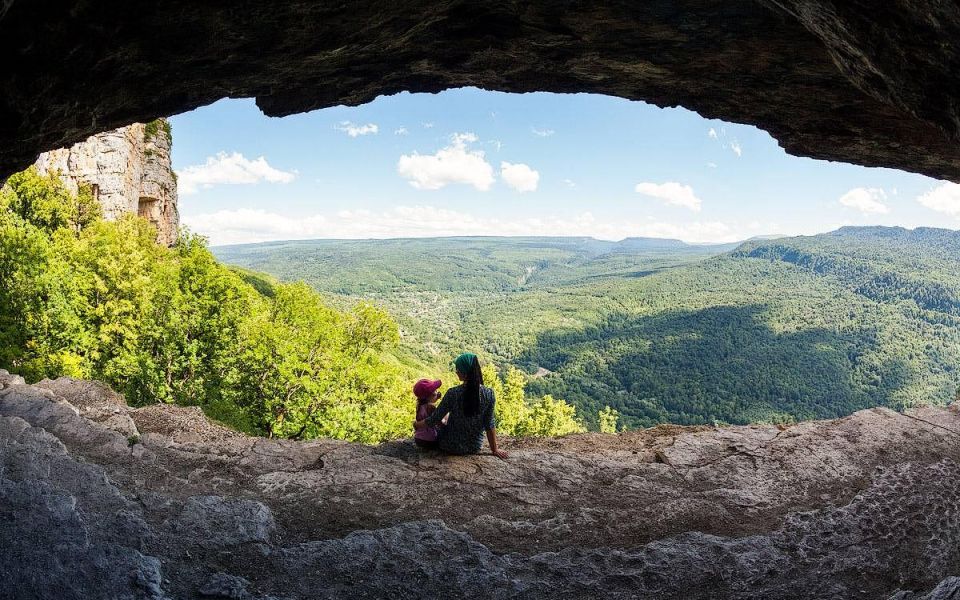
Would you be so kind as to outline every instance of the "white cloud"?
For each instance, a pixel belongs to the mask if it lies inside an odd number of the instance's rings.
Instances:
[[[406,127],[402,126],[398,127],[400,128],[395,129],[393,133],[396,135],[407,135],[408,131]]]
[[[343,121],[333,127],[336,129],[347,133],[350,137],[354,138],[361,136],[369,135],[378,133],[379,129],[378,125],[374,123],[361,124],[355,124],[349,121]]]
[[[573,180],[569,179],[563,179],[562,181],[567,187],[572,189],[577,187],[577,185]]]
[[[728,143],[725,141],[727,138],[727,132],[725,127],[720,127],[719,130],[711,126],[708,130],[707,134],[709,138],[716,141],[724,148],[728,148],[739,157],[741,157],[743,149],[738,140],[734,139]]]
[[[421,125],[425,128],[429,129],[434,127],[434,123],[432,122],[422,122]]]
[[[721,222],[702,222],[670,223],[650,218],[636,222],[622,220],[600,221],[589,212],[565,216],[551,216],[524,218],[506,218],[486,217],[429,206],[399,206],[383,211],[357,210],[342,210],[334,213],[303,216],[284,216],[259,209],[224,210],[212,213],[184,217],[183,221],[195,232],[208,236],[213,245],[260,242],[273,240],[327,238],[350,239],[403,237],[425,237],[471,235],[499,235],[590,236],[600,239],[617,240],[632,236],[673,238],[695,243],[719,243],[741,240],[757,233],[748,227]]]
[[[960,184],[949,182],[945,182],[937,187],[923,194],[916,199],[920,204],[932,210],[950,215],[960,219]]]
[[[471,185],[478,190],[485,191],[489,190],[495,180],[493,167],[487,162],[483,151],[470,149],[467,145],[477,141],[477,136],[472,133],[455,133],[451,138],[451,144],[430,155],[423,155],[416,153],[409,155],[401,155],[397,164],[397,173],[408,180],[414,188],[426,190],[434,190],[442,188],[449,184],[459,183]]]
[[[230,153],[220,152],[215,156],[209,156],[203,165],[191,165],[177,172],[179,194],[185,195],[195,194],[201,189],[207,189],[219,184],[253,184],[263,181],[274,183],[288,183],[294,180],[296,173],[279,170],[269,165],[263,155],[253,160],[248,159],[238,152]]]
[[[635,185],[635,191],[642,194],[659,199],[670,205],[679,206],[684,207],[696,212],[700,211],[701,207],[701,201],[695,194],[693,190],[690,186],[681,184],[676,182],[667,182],[660,184],[648,182],[642,182]]]
[[[552,129],[539,129],[533,126],[532,131],[536,136],[541,137],[547,137],[551,136],[556,132]]]
[[[503,161],[500,166],[501,170],[500,176],[506,184],[513,189],[519,192],[529,192],[537,189],[540,176],[539,172],[522,163],[511,163]]]
[[[719,166],[714,162],[709,162],[705,165],[709,168],[716,168]]]
[[[877,188],[868,188],[858,187],[848,191],[839,198],[839,203],[844,206],[855,209],[864,214],[885,214],[889,212],[889,207],[883,203],[887,196],[883,189]]]

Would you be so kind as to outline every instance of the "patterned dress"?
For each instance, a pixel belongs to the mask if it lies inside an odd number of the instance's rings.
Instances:
[[[438,442],[438,448],[450,454],[470,454],[479,452],[482,446],[485,432],[495,428],[494,410],[495,396],[492,390],[485,386],[481,386],[480,391],[479,408],[476,414],[468,417],[463,411],[465,388],[462,384],[448,390],[438,407],[426,420],[427,426],[437,427],[446,414],[450,415],[448,422],[440,431]]]

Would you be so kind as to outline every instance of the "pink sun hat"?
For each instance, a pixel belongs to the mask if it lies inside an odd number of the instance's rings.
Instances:
[[[413,387],[413,393],[418,398],[422,398],[430,395],[436,391],[442,384],[441,380],[432,380],[423,378],[417,381]]]

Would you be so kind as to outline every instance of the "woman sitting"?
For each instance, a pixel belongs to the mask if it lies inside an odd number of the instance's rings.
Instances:
[[[463,353],[454,362],[456,372],[461,384],[448,390],[441,402],[433,412],[424,419],[415,421],[414,426],[417,430],[429,427],[437,427],[449,415],[446,425],[440,430],[436,448],[451,454],[474,454],[480,452],[485,432],[492,454],[506,460],[507,453],[498,449],[494,416],[495,399],[493,391],[484,385],[479,359],[473,353]]]

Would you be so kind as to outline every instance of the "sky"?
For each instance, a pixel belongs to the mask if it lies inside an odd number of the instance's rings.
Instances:
[[[191,231],[207,236],[213,245],[295,239],[421,237],[461,235],[589,236],[611,240],[640,236],[674,238],[693,243],[733,242],[759,235],[810,235],[846,225],[888,225],[960,228],[960,186],[892,169],[864,167],[787,155],[769,134],[754,127],[705,119],[683,108],[663,109],[640,102],[590,94],[510,94],[467,88],[435,94],[397,94],[357,107],[340,106],[282,118],[264,117],[252,99],[225,100],[173,117],[173,166],[178,175],[180,219]]]

